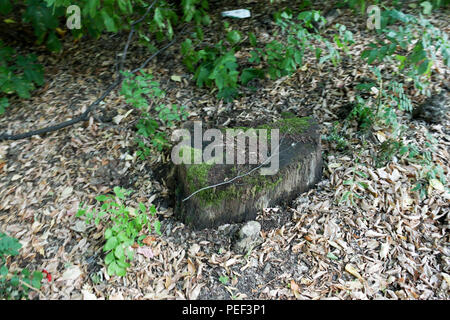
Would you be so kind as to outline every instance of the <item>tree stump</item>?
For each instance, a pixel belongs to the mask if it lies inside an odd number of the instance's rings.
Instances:
[[[274,123],[257,127],[257,129],[266,129],[269,133],[267,139],[272,148],[265,158],[266,162],[238,164],[236,160],[239,153],[246,152],[250,161],[250,145],[240,150],[234,145],[234,163],[219,164],[215,162],[191,164],[176,164],[175,172],[177,184],[175,192],[176,196],[175,215],[186,224],[197,229],[213,227],[228,223],[237,223],[255,219],[258,211],[266,207],[271,207],[286,201],[290,201],[313,186],[320,180],[322,172],[322,155],[321,151],[319,127],[316,121],[311,117],[298,118],[291,116],[285,116],[285,118]],[[261,169],[266,168],[266,174],[269,161],[273,161],[278,156],[278,171],[274,174],[262,175]],[[208,144],[203,141],[201,147],[191,144],[191,152],[203,152]],[[245,133],[249,139],[248,128],[240,128],[234,139]],[[275,138],[279,138],[278,149],[274,148]],[[228,135],[224,140],[225,144],[230,142]],[[229,152],[225,151],[224,157],[229,156]],[[278,129],[278,137],[276,133],[272,129]],[[212,188],[207,188],[214,185],[219,185]]]

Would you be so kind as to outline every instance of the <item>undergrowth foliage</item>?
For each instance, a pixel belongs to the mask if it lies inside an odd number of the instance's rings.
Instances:
[[[367,60],[369,64],[376,62],[387,62],[398,67],[398,74],[404,75],[409,81],[413,81],[416,88],[420,90],[422,94],[431,94],[427,88],[431,72],[431,68],[437,57],[438,53],[440,53],[446,66],[450,68],[450,44],[448,39],[448,35],[437,28],[421,15],[418,17],[395,10],[383,10],[381,16],[381,29],[377,31],[378,37],[376,42],[370,44],[368,48],[362,53],[362,58]]]
[[[113,275],[124,276],[134,256],[134,251],[130,248],[136,243],[142,246],[142,240],[147,236],[142,232],[154,232],[159,235],[161,226],[159,221],[156,217],[156,209],[153,204],[148,210],[144,204],[140,203],[137,208],[130,207],[125,204],[127,196],[131,195],[131,191],[115,186],[113,195],[100,195],[95,198],[101,209],[93,208],[91,211],[86,208],[80,208],[75,216],[80,217],[86,217],[85,222],[89,224],[93,223],[97,226],[102,225],[104,228],[104,237],[106,241],[104,245],[103,250],[106,254],[104,262],[107,266],[107,271],[109,275]]]
[[[192,22],[198,25],[211,23],[207,14],[208,0],[182,0],[179,8],[168,1],[160,0],[151,1],[135,0],[112,0],[108,1],[94,0],[80,0],[75,2],[68,0],[0,0],[0,18],[11,28],[22,28],[31,27],[34,32],[37,45],[45,44],[48,49],[53,52],[59,52],[63,50],[62,39],[70,35],[75,39],[80,39],[85,35],[97,38],[104,32],[116,33],[130,30],[132,23],[141,17],[145,17],[136,30],[140,44],[148,48],[151,52],[156,51],[155,42],[173,38],[175,25],[181,22]],[[0,96],[0,116],[9,105],[8,95],[16,94],[21,98],[30,98],[30,93],[35,87],[43,85],[43,67],[37,63],[34,55],[21,56],[16,53],[14,49],[0,41],[0,92],[6,93],[6,96]],[[68,29],[65,22],[72,16],[65,10],[72,5],[77,5],[80,9],[81,29]],[[149,15],[145,15],[150,5],[152,9]],[[22,21],[17,21],[18,14]]]
[[[0,40],[0,92],[6,94],[6,97],[0,97],[0,115],[4,113],[6,108],[9,106],[8,96],[15,94],[22,98],[27,99],[31,97],[30,93],[36,86],[40,86],[44,83],[43,74],[43,67],[39,64],[37,62],[36,56],[32,54],[25,55],[18,55],[16,51],[12,48],[4,45],[3,41]]]
[[[66,19],[72,16],[65,10],[72,5],[77,5],[80,9],[81,29],[74,28],[69,31],[74,38],[78,39],[85,35],[98,37],[104,32],[112,32],[116,33],[122,30],[129,30],[132,22],[144,14],[149,6],[153,6],[152,13],[144,20],[142,26],[137,30],[141,42],[151,47],[151,41],[148,34],[154,34],[157,39],[172,38],[174,34],[173,26],[182,21],[188,22],[193,20],[201,24],[203,15],[206,15],[207,1],[189,0],[183,0],[181,7],[182,13],[180,17],[177,13],[177,8],[167,1],[161,0],[154,1],[132,0],[111,0],[107,1],[95,0],[79,0],[75,2],[70,0],[0,0],[0,14],[9,17],[15,11],[25,8],[21,13],[23,21],[31,25],[37,38],[38,44],[45,43],[51,51],[58,51],[62,50],[61,38],[67,34]],[[7,22],[13,27],[19,22],[9,18]]]
[[[194,72],[194,78],[198,86],[217,87],[218,91],[217,98],[229,101],[239,95],[239,85],[247,86],[253,79],[263,79],[267,77],[273,80],[293,73],[303,65],[303,58],[306,50],[313,50],[320,65],[330,59],[335,66],[339,61],[340,57],[338,49],[347,50],[347,45],[353,42],[352,35],[343,25],[336,25],[337,30],[332,42],[323,37],[316,32],[310,31],[313,27],[313,23],[326,21],[318,11],[304,11],[296,15],[289,11],[275,13],[275,22],[280,28],[274,35],[282,34],[287,40],[287,44],[276,40],[263,44],[258,43],[256,35],[250,32],[246,37],[239,30],[232,30],[227,22],[224,22],[224,27],[227,32],[225,38],[212,46],[203,43],[203,34],[199,31],[194,39],[187,38],[182,44],[181,51],[184,58],[184,62],[189,71]],[[243,46],[247,43],[253,48],[249,51],[250,57],[245,61],[237,61],[236,52],[249,49]],[[320,49],[319,44],[323,44],[326,49]]]
[[[412,15],[408,15],[396,10],[385,10],[382,15],[382,28],[376,31],[379,36],[376,42],[370,44],[368,48],[362,52],[361,58],[373,65],[387,63],[394,67],[394,74],[376,66],[371,69],[376,79],[375,81],[360,84],[356,87],[361,94],[357,96],[356,103],[344,122],[335,124],[328,135],[324,138],[335,145],[338,150],[343,151],[349,147],[347,140],[351,136],[347,133],[353,121],[357,123],[357,130],[361,133],[371,133],[374,126],[387,128],[388,137],[377,146],[378,150],[373,159],[375,167],[382,167],[388,164],[392,160],[418,164],[420,168],[417,172],[413,190],[418,192],[421,198],[425,198],[428,194],[431,186],[443,190],[447,183],[444,172],[441,166],[433,161],[434,139],[429,135],[424,149],[416,143],[404,143],[403,136],[407,129],[398,119],[398,112],[411,113],[413,108],[412,103],[405,90],[411,82],[416,89],[426,96],[431,94],[428,87],[433,65],[440,54],[446,66],[450,67],[450,48],[448,40],[448,35],[442,32],[422,16],[418,18]],[[364,179],[360,172],[355,169],[354,179],[347,180],[343,183],[350,188],[342,194],[339,201],[354,205],[354,198],[362,197],[355,190],[356,184],[359,189],[367,190],[369,186],[356,178]],[[370,93],[365,99],[361,93]]]
[[[136,155],[143,160],[152,152],[144,140],[149,139],[154,147],[160,152],[169,145],[166,132],[159,129],[161,125],[167,128],[173,127],[177,122],[188,119],[185,106],[178,106],[174,104],[168,105],[161,102],[165,95],[164,91],[160,89],[158,82],[153,80],[153,76],[142,70],[139,75],[134,75],[128,72],[123,72],[125,79],[122,84],[121,93],[127,102],[140,111],[140,117],[136,126],[137,132],[143,139],[136,138],[139,148]],[[154,106],[153,116],[151,109]],[[156,110],[157,116],[154,115]]]
[[[0,299],[26,299],[31,288],[38,290],[40,289],[43,276],[42,272],[34,271],[36,272],[30,272],[27,268],[17,271],[12,272],[8,267],[10,259],[19,255],[19,251],[22,246],[17,239],[10,237],[5,234],[0,232]]]

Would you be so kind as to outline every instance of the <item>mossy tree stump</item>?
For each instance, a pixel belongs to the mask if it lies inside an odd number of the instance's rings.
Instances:
[[[258,211],[266,207],[271,207],[286,201],[290,201],[301,193],[307,191],[320,180],[322,172],[322,157],[320,141],[319,127],[316,121],[311,117],[300,118],[289,116],[274,123],[257,127],[259,129],[279,129],[279,148],[266,153],[270,157],[277,154],[279,167],[277,173],[272,175],[261,175],[260,168],[262,163],[254,164],[219,164],[208,163],[192,164],[182,164],[176,165],[176,202],[175,215],[185,223],[197,229],[217,226],[228,223],[237,223],[255,219]],[[200,189],[217,184],[221,185],[195,193]],[[270,145],[272,137],[268,134],[268,144]],[[235,155],[243,150],[236,150]],[[243,177],[232,180],[239,175]],[[246,128],[238,128],[245,132]],[[205,141],[201,148],[205,149]],[[248,147],[245,152],[249,151]]]

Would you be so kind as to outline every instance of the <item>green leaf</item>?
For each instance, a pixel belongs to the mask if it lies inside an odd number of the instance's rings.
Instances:
[[[6,266],[7,265],[2,265],[0,268],[0,280],[2,276],[3,277],[7,275],[9,270],[8,269]]]
[[[161,235],[161,230],[160,232],[161,226],[161,224],[159,220],[157,220],[154,222],[154,226],[155,232],[159,235]]]
[[[112,251],[106,255],[105,259],[105,263],[108,265],[112,263],[114,261],[115,261],[114,251],[113,253]]]
[[[116,270],[116,274],[119,276],[125,276],[126,274],[126,268],[124,268],[117,266]]]
[[[118,266],[116,262],[114,261],[110,263],[107,269],[107,271],[108,275],[112,276],[116,274],[119,267]]]
[[[44,82],[43,78],[43,74],[41,70],[30,67],[29,67],[24,70],[24,74],[28,81],[32,81],[37,85],[41,86]]]
[[[427,74],[431,71],[431,68],[433,64],[431,60],[425,59],[424,61],[420,63],[417,69],[417,70],[420,75]]]
[[[254,33],[250,32],[249,35],[249,41],[251,45],[251,46],[256,47],[257,45],[257,39]]]
[[[360,171],[355,171],[355,173],[361,177],[366,178],[369,176],[365,173]]]
[[[53,32],[53,31],[49,33],[47,41],[47,47],[48,47],[50,51],[57,52],[61,51],[62,47],[61,41],[59,39],[55,32]]]
[[[106,240],[107,239],[108,239],[112,237],[113,233],[111,229],[106,229],[104,236]]]
[[[43,273],[38,271],[34,271],[36,272],[33,272],[33,276],[31,285],[35,288],[38,289],[41,287],[41,282],[43,278]]]
[[[117,27],[115,23],[113,18],[103,9],[102,11],[101,9],[101,14],[104,23],[108,32],[117,32]]]
[[[116,237],[112,237],[110,238],[109,238],[104,246],[104,251],[108,251],[114,249],[118,244],[118,239]]]
[[[30,91],[34,89],[33,83],[16,77],[12,79],[11,83],[12,87],[17,93],[20,98],[24,98],[26,99],[30,98]]]
[[[29,277],[30,275],[30,273],[28,269],[24,269],[23,268],[22,273],[25,277]]]
[[[369,187],[369,185],[367,183],[363,182],[357,182],[358,184],[359,185],[365,189],[368,189]]]
[[[123,245],[119,245],[115,248],[114,253],[115,256],[118,260],[123,261],[125,260],[125,257]]]
[[[125,195],[124,194],[126,190],[116,186],[113,190],[115,194],[117,197],[118,198],[122,200],[125,199]]]
[[[6,108],[9,106],[9,102],[7,98],[6,97],[2,97],[1,99],[0,97],[0,115],[4,113]]]
[[[156,8],[154,14],[154,20],[159,28],[163,28],[164,27],[164,23],[163,21],[164,19],[161,11],[160,8]]]
[[[13,276],[10,281],[11,285],[15,287],[17,287],[19,284],[20,283],[19,278],[18,276]]]
[[[126,242],[130,240],[127,236],[125,232],[121,232],[117,237],[119,241],[123,243],[124,242]]]
[[[88,0],[86,6],[87,10],[91,18],[94,18],[97,14],[97,9],[100,4],[100,0]]]
[[[123,261],[117,261],[117,265],[120,267],[125,269],[129,267],[130,265],[130,264]]]
[[[0,232],[0,258],[2,255],[11,256],[16,256],[19,254],[19,250],[22,246],[18,240],[14,238],[10,237],[5,234]]]
[[[429,1],[425,1],[420,4],[420,6],[424,7],[423,8],[423,12],[426,16],[427,15],[431,14],[432,8],[433,7],[431,3]]]
[[[234,45],[241,41],[241,36],[240,32],[236,30],[231,30],[233,31],[228,32],[226,37],[228,41],[231,45]]]
[[[130,248],[126,248],[127,259],[128,258],[130,260],[132,260],[134,256],[134,251],[129,249]]]
[[[244,69],[241,74],[240,79],[242,84],[245,85],[252,80],[257,78],[262,79],[264,78],[264,71],[260,69],[250,68],[246,69]]]
[[[302,20],[306,22],[307,22],[311,21],[312,17],[312,12],[310,11],[304,11],[300,13],[297,17],[297,19]]]
[[[413,49],[411,54],[407,57],[410,62],[415,64],[422,60],[426,58],[426,52],[422,43],[420,42],[418,42]]]
[[[95,196],[95,200],[100,201],[98,202],[103,202],[109,199],[110,198],[106,195],[100,195],[96,197]]]
[[[354,184],[354,180],[352,179],[348,179],[350,180],[346,180],[342,183],[345,185],[353,185]]]
[[[124,0],[117,0],[120,10],[125,13],[131,13],[130,9],[131,9],[130,5],[130,1]]]

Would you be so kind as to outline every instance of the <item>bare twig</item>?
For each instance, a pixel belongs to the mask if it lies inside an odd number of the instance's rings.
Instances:
[[[43,293],[40,290],[30,285],[22,280],[19,279],[19,282],[23,285],[29,288],[30,289],[35,291],[39,293]]]
[[[149,13],[151,9],[154,5],[156,2],[156,0],[151,3],[151,4],[147,9],[143,16],[131,24],[131,29],[128,36],[127,41],[124,48],[122,56],[120,61],[119,72],[123,70],[123,66],[124,62],[126,59],[126,57],[131,40],[135,30],[135,25],[139,23],[145,19],[145,18]]]
[[[18,279],[19,281],[19,283],[28,288],[39,293],[43,293],[40,290],[32,286],[24,281],[20,279]],[[10,273],[8,273],[5,277],[7,278],[5,279],[10,279],[14,277],[14,274]]]

